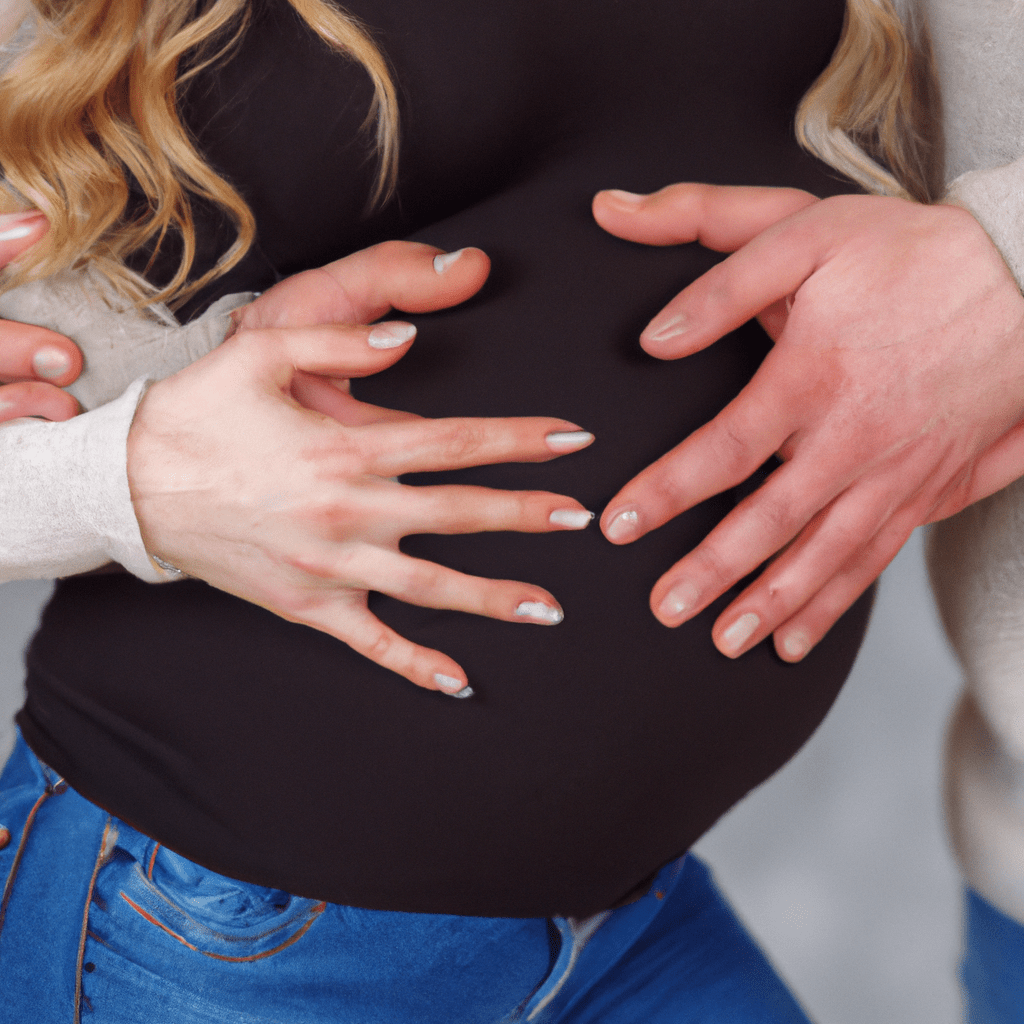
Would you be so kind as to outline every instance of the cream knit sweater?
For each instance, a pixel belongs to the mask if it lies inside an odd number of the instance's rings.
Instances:
[[[947,631],[964,671],[965,690],[951,723],[946,758],[947,815],[953,845],[967,880],[992,903],[1024,924],[1024,484],[1023,480],[932,529],[928,551],[933,585]],[[935,44],[943,96],[950,198],[974,212],[1002,253],[1019,284],[1024,285],[1024,4],[1020,0],[923,0]]]

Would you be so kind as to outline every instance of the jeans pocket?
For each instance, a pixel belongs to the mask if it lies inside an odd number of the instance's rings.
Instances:
[[[150,840],[137,857],[120,846],[97,878],[97,894],[111,914],[133,913],[191,950],[214,959],[240,963],[268,958],[299,941],[326,908],[326,903],[226,877],[196,864]],[[120,908],[114,911],[112,899]]]

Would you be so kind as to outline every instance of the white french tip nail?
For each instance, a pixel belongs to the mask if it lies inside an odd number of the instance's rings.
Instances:
[[[684,334],[689,329],[690,321],[688,316],[681,314],[672,317],[659,325],[653,330],[649,327],[642,333],[647,341],[663,342]]]
[[[34,229],[35,224],[22,224],[0,231],[0,241],[8,241],[23,238],[29,235]]]
[[[32,359],[33,370],[40,376],[49,379],[57,378],[67,373],[71,364],[70,358],[66,352],[59,348],[48,346],[44,346],[36,351]]]
[[[630,509],[620,513],[613,518],[606,531],[606,535],[610,540],[615,541],[627,539],[635,534],[638,526],[638,511]]]
[[[699,594],[695,586],[688,581],[682,581],[673,587],[661,602],[660,609],[661,614],[667,617],[674,618],[689,612],[698,604]]]
[[[744,613],[722,633],[722,645],[728,653],[738,652],[760,626],[760,619],[755,613]]]
[[[782,645],[784,653],[788,656],[794,658],[802,658],[810,651],[810,642],[806,635],[801,631],[794,631],[785,638]]]
[[[555,452],[567,452],[576,450],[590,444],[594,439],[594,435],[586,431],[580,430],[576,431],[558,431],[547,434],[545,439],[549,447]]]
[[[605,190],[605,194],[626,205],[631,206],[638,206],[646,197],[643,195],[624,190],[616,189]]]
[[[463,699],[472,696],[474,691],[460,679],[440,673],[435,673],[433,678],[439,689],[451,696]]]
[[[578,530],[586,528],[595,517],[594,513],[586,510],[559,509],[550,513],[549,522],[553,525],[564,527],[570,529]]]
[[[456,251],[437,255],[433,260],[433,266],[436,273],[441,275],[461,257],[467,249],[463,248]]]
[[[515,610],[515,616],[522,618],[526,618],[532,621],[552,625],[561,623],[564,618],[564,614],[560,608],[554,607],[542,602],[534,601],[526,601],[520,603]]]
[[[396,348],[408,342],[416,336],[417,328],[411,324],[395,322],[377,325],[368,336],[368,343],[373,349],[382,350]]]

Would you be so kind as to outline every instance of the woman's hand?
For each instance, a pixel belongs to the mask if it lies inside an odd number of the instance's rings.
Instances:
[[[548,592],[529,584],[476,578],[401,554],[398,541],[408,534],[509,530],[532,532],[584,528],[591,517],[574,499],[541,492],[504,492],[469,486],[411,487],[394,482],[398,475],[508,461],[544,461],[585,446],[593,439],[574,424],[549,418],[428,420],[358,402],[346,392],[346,378],[379,372],[406,354],[415,332],[413,326],[395,321],[366,326],[393,308],[420,312],[452,306],[476,293],[488,274],[488,260],[478,249],[449,255],[422,244],[387,243],[283,282],[238,313],[235,333],[216,351],[170,378],[153,385],[141,403],[129,436],[128,471],[136,513],[148,551],[215,586],[339,638],[367,657],[426,688],[467,695],[466,673],[445,654],[415,645],[389,629],[367,609],[371,589],[423,606],[460,610],[515,622],[557,623],[562,617],[558,604]]]
[[[951,515],[1024,474],[1024,298],[991,240],[968,211],[950,206],[922,206],[894,199],[850,195],[821,201],[795,190],[676,185],[644,198],[608,191],[595,197],[594,214],[601,226],[620,237],[660,245],[697,241],[717,251],[737,251],[681,292],[640,334],[643,349],[660,358],[678,358],[704,348],[756,315],[776,343],[751,382],[724,411],[624,487],[602,514],[602,530],[615,543],[628,543],[717,492],[736,486],[774,454],[784,463],[694,550],[658,579],[651,594],[652,611],[667,626],[683,623],[765,561],[775,559],[717,619],[713,636],[721,652],[736,657],[773,632],[779,655],[794,662],[804,656],[892,559],[916,526]]]
[[[0,423],[24,416],[35,416],[54,421],[68,420],[80,411],[76,399],[60,389],[75,381],[82,369],[82,355],[70,339],[44,328],[0,319]],[[0,215],[0,269],[15,260],[46,233],[49,224],[41,213]]]

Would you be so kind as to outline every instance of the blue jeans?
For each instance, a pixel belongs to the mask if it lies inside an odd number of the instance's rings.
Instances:
[[[21,738],[0,779],[0,821],[12,838],[0,852],[0,1023],[5,1024],[270,1024],[486,1024],[519,1021],[541,1024],[724,1024],[808,1024],[807,1018],[719,894],[706,868],[690,855],[662,870],[647,894],[627,906],[585,920],[480,918],[386,912],[333,905],[225,878],[186,860],[85,800],[37,760]]]
[[[967,1024],[1019,1024],[1024,1018],[1024,926],[1004,914],[973,890],[967,889],[966,897],[965,946],[961,972],[965,1002]]]

